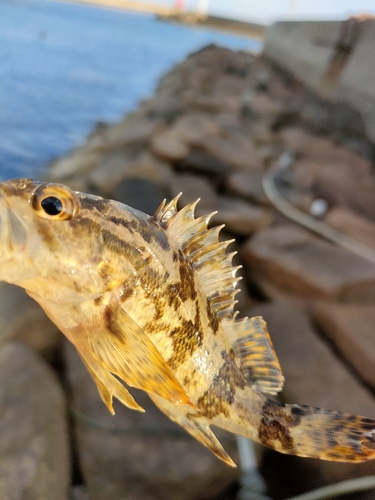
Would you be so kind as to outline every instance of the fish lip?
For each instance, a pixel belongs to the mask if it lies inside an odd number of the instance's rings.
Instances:
[[[0,260],[2,265],[12,260],[13,260],[12,255],[14,256],[14,252],[23,251],[27,244],[27,232],[20,218],[9,205],[7,201],[7,192],[5,184],[0,183]]]

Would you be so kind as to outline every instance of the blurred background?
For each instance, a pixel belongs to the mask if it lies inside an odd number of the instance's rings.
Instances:
[[[196,215],[219,210],[212,222],[226,225],[222,238],[235,238],[236,264],[242,264],[238,307],[241,316],[262,315],[267,322],[287,382],[279,400],[335,409],[375,418],[375,17],[374,0],[303,2],[299,0],[158,0],[89,0],[62,2],[47,0],[0,0],[0,181],[13,177],[29,177],[64,183],[75,189],[113,198],[152,214],[164,197],[171,198],[183,190],[182,205],[201,196]],[[33,301],[18,288],[0,283],[0,381],[0,426],[0,500],[209,500],[286,499],[328,484],[375,475],[374,462],[357,465],[324,462],[282,455],[243,443],[239,454],[235,437],[217,430],[218,438],[239,466],[236,470],[226,466],[158,411],[143,393],[134,397],[148,412],[141,415],[115,403],[115,418],[105,408],[90,377],[76,353]],[[375,488],[340,498],[375,500]]]

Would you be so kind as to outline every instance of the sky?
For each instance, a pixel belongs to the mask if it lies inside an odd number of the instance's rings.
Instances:
[[[184,3],[189,10],[197,10],[198,5],[208,4],[208,11],[210,14],[250,21],[258,22],[268,24],[280,19],[341,19],[346,18],[350,15],[366,12],[375,16],[375,0],[260,0],[179,0]],[[157,3],[169,5],[173,5],[175,0],[144,0],[149,3]]]

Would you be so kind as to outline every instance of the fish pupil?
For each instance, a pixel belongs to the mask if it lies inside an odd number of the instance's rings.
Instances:
[[[53,216],[61,213],[63,209],[63,205],[61,201],[57,198],[52,196],[46,198],[42,200],[41,205],[46,214]]]

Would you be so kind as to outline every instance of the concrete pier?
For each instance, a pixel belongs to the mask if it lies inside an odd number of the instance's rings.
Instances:
[[[340,22],[277,22],[268,29],[265,44],[265,55],[283,68],[287,70],[306,84],[322,97],[332,102],[347,102],[360,113],[369,139],[375,144],[375,19],[350,19]]]

